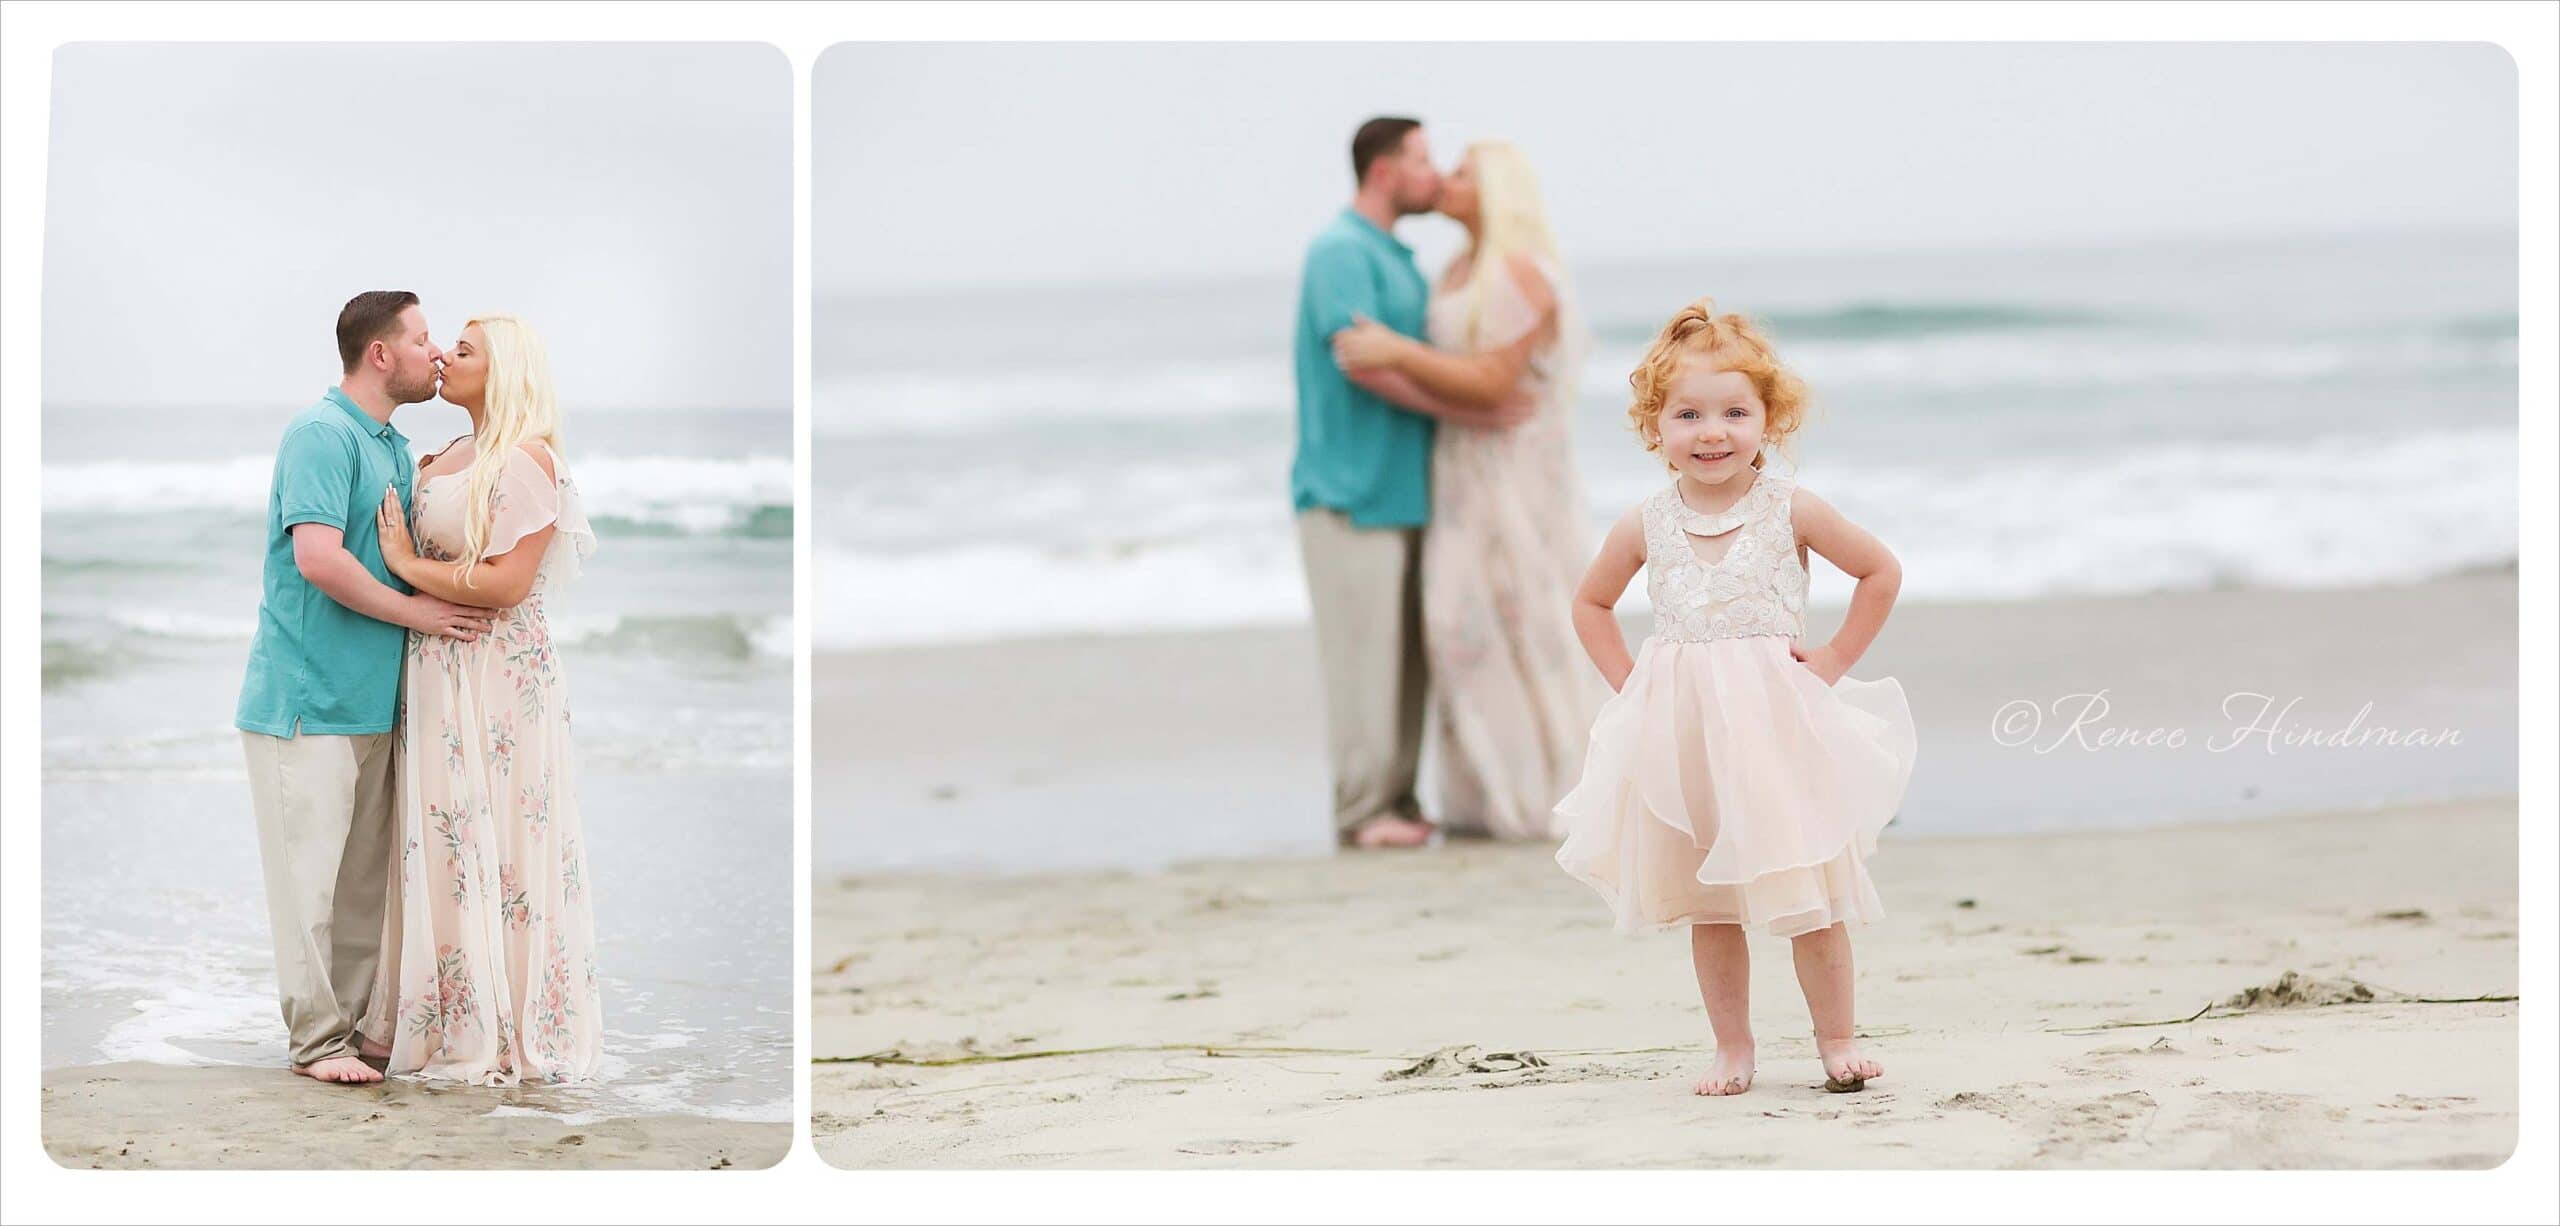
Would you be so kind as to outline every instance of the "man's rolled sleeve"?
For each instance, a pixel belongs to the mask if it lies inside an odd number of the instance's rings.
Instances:
[[[289,529],[299,523],[319,523],[346,531],[350,504],[350,491],[359,468],[358,459],[344,435],[315,423],[305,423],[288,432],[280,445],[274,480],[281,528]]]
[[[1327,337],[1355,323],[1355,315],[1377,320],[1383,314],[1377,280],[1366,256],[1346,244],[1326,244],[1311,252],[1305,267],[1302,297],[1317,335]]]

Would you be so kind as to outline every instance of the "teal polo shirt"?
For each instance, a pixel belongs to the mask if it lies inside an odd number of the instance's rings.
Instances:
[[[1312,242],[1305,261],[1295,333],[1295,370],[1298,435],[1290,479],[1295,509],[1323,506],[1345,512],[1357,527],[1399,528],[1424,525],[1428,520],[1430,463],[1434,434],[1433,418],[1398,407],[1352,383],[1334,362],[1329,344],[1332,333],[1351,325],[1356,312],[1407,336],[1423,339],[1429,289],[1410,248],[1348,206]]]
[[[271,483],[260,608],[235,721],[240,729],[281,737],[307,733],[351,735],[389,732],[395,724],[406,630],[362,615],[338,603],[303,577],[295,562],[290,528],[299,523],[325,524],[343,531],[345,547],[380,581],[406,595],[411,589],[388,571],[381,554],[375,516],[386,488],[396,488],[404,509],[410,504],[414,465],[406,437],[387,423],[376,422],[339,389],[330,388],[321,401],[295,416],[283,431]]]

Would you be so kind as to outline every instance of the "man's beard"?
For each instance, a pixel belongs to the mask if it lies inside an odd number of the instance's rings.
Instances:
[[[433,398],[438,390],[437,376],[430,375],[415,384],[393,384],[386,388],[396,403],[405,404],[421,402]]]

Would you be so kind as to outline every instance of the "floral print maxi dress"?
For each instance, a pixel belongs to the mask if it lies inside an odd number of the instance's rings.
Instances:
[[[1424,642],[1435,714],[1434,752],[1441,824],[1452,834],[1545,842],[1561,836],[1553,806],[1579,774],[1592,719],[1611,692],[1581,646],[1570,619],[1571,597],[1596,544],[1584,487],[1573,457],[1572,421],[1581,335],[1561,270],[1552,260],[1536,260],[1558,301],[1557,335],[1536,350],[1525,382],[1538,407],[1529,421],[1504,429],[1442,421],[1435,427],[1430,514],[1421,560]],[[1481,298],[1444,284],[1427,308],[1428,340],[1437,348],[1465,354],[1508,346],[1541,325],[1542,315],[1506,269],[1491,270]]]
[[[555,452],[550,476],[521,448],[494,487],[486,558],[557,522],[529,595],[474,642],[409,634],[403,682],[405,756],[398,783],[396,853],[380,968],[362,1033],[391,1049],[389,1071],[487,1085],[590,1079],[598,1068],[601,1035],[591,900],[571,752],[568,687],[545,614],[546,598],[596,545],[574,484]],[[461,467],[420,482],[410,525],[419,556],[453,562],[464,548],[463,506],[470,485],[467,454]]]

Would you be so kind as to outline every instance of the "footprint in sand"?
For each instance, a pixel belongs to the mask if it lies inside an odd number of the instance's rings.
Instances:
[[[2056,1103],[2047,1095],[2031,1096],[2013,1087],[1990,1091],[1963,1091],[1934,1103],[1941,1110],[1979,1110],[2017,1126],[2039,1140],[2030,1160],[2072,1161],[2089,1158],[2105,1150],[2138,1139],[2160,1106],[2149,1093],[2139,1090],[2124,1091],[2074,1103]]]
[[[2439,1110],[2472,1104],[2477,1100],[2469,1096],[2420,1097],[2407,1095],[2395,1095],[2391,1101],[2379,1105],[2384,1107],[2418,1111]]]
[[[2087,1053],[2091,1058],[2114,1058],[2153,1055],[2180,1055],[2185,1053],[2164,1035],[2147,1045],[2135,1046],[2113,1046],[2094,1049]]]
[[[1175,1152],[1201,1156],[1228,1156],[1270,1153],[1291,1147],[1295,1142],[1271,1140],[1205,1140],[1177,1146]]]
[[[2135,1139],[2160,1106],[2147,1091],[2133,1090],[2106,1096],[2053,1110],[2045,1121],[2044,1138],[2034,1153],[2037,1158],[2077,1159]]]

